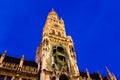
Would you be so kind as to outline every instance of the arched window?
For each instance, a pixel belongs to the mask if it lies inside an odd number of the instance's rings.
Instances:
[[[72,45],[72,50],[74,53],[74,49]]]
[[[52,34],[55,35],[55,31],[53,30],[52,29]]]
[[[74,52],[74,49],[72,45],[70,45],[69,48],[70,48],[70,52]]]
[[[48,45],[48,40],[46,38],[46,45]]]
[[[58,31],[58,36],[62,37],[61,36],[61,33],[59,32]]]
[[[44,39],[43,41],[43,45],[44,44],[48,45],[49,42],[48,39]]]
[[[45,39],[44,38],[43,43],[45,43]]]

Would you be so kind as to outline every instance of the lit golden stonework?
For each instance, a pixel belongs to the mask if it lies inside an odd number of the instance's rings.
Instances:
[[[37,66],[34,62],[28,61],[24,61],[24,54],[21,59],[16,58],[7,56],[5,56],[6,54],[6,50],[0,57],[0,80],[36,80],[37,76]]]
[[[46,22],[43,29],[42,40],[40,46],[38,46],[36,53],[36,62],[38,65],[38,80],[116,80],[116,77],[112,74],[109,71],[108,73],[108,77],[101,76],[100,73],[90,74],[89,75],[88,69],[86,69],[86,73],[84,72],[79,72],[77,63],[76,58],[76,54],[74,48],[74,44],[72,39],[71,36],[66,36],[66,34],[64,22],[61,17],[60,19],[56,13],[53,8],[52,11],[48,14]]]
[[[59,18],[56,12],[52,9],[52,10],[48,15],[45,25],[43,29],[43,33],[41,45],[38,47],[36,55],[36,62],[37,62],[39,67],[38,68],[40,77],[38,78],[41,80],[65,80],[80,80],[79,77],[80,77],[78,68],[76,59],[76,55],[74,49],[74,45],[71,37],[66,35],[64,23],[65,22],[61,19],[63,18]]]
[[[89,73],[88,69],[86,69],[86,72],[82,72],[78,70],[78,68],[76,58],[76,54],[74,48],[74,44],[72,39],[71,36],[66,36],[64,22],[61,17],[60,19],[56,13],[53,8],[52,11],[48,14],[46,22],[43,29],[42,40],[40,46],[37,47],[36,54],[36,63],[31,61],[28,61],[24,59],[24,55],[23,54],[21,59],[20,59],[12,57],[6,56],[7,51],[4,51],[2,55],[0,55],[0,80],[117,80],[114,74],[109,71],[107,67],[106,66],[107,73],[108,71],[108,76],[102,76],[100,73],[100,72],[92,74]]]

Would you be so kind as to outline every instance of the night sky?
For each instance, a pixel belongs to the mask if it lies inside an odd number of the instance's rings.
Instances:
[[[53,8],[58,13],[59,17],[62,17],[64,21],[67,34],[67,35],[71,35],[75,44],[75,50],[77,55],[77,59],[80,72],[81,71],[85,71],[86,67],[91,73],[96,72],[99,70],[101,74],[106,75],[107,73],[105,69],[105,65],[106,67],[107,65],[111,72],[113,72],[119,79],[120,77],[120,1],[118,0],[0,0],[0,54],[4,52],[4,50],[8,50],[7,55],[19,58],[21,58],[22,54],[24,54],[26,60],[30,60],[35,61],[35,55],[37,46],[40,44],[42,37],[41,37],[44,24],[45,24],[46,18],[48,14],[51,10]]]

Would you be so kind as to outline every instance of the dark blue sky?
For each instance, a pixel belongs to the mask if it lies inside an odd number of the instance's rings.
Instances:
[[[71,35],[75,44],[75,48],[77,56],[78,63],[80,71],[85,71],[86,66],[90,72],[95,72],[99,70],[103,75],[106,75],[105,65],[106,67],[107,65],[111,72],[113,72],[116,76],[120,78],[120,25],[120,1],[118,0],[0,0],[0,52],[1,54],[4,50],[8,50],[7,55],[20,58],[23,54],[25,55],[25,59],[34,61],[35,60],[35,56],[36,48],[40,43],[41,39],[42,31],[46,18],[46,17],[53,7],[60,17],[62,17],[65,23],[65,27],[66,29],[67,35]]]

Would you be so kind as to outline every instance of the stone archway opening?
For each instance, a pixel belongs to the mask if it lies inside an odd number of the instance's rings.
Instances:
[[[62,74],[59,79],[60,80],[69,80],[68,77],[64,74]]]

